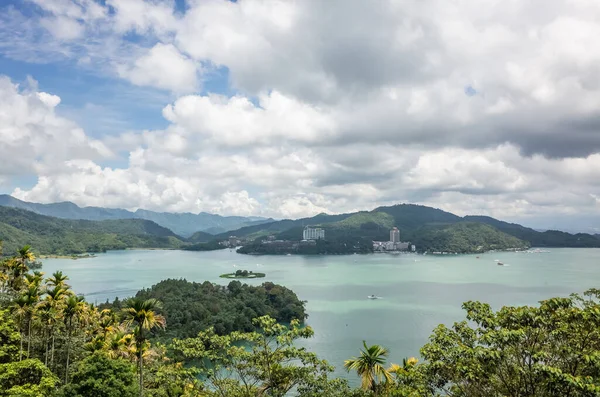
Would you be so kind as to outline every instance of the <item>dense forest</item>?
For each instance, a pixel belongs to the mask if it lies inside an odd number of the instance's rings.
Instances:
[[[491,250],[520,249],[529,248],[529,243],[502,232],[488,225],[479,223],[463,222],[444,226],[430,226],[424,227],[412,233],[411,242],[417,246],[420,251],[437,252],[466,253],[484,252]]]
[[[157,331],[155,336],[172,338],[193,337],[203,330],[213,327],[216,335],[223,335],[236,331],[254,331],[252,320],[258,317],[268,315],[279,322],[290,323],[293,318],[302,321],[307,317],[304,307],[304,302],[300,301],[294,292],[285,287],[268,282],[258,286],[251,286],[243,284],[236,280],[232,281],[226,286],[215,285],[209,282],[199,283],[171,279],[162,281],[150,288],[139,291],[134,297],[142,300],[153,299],[159,299],[162,303],[162,307],[156,312],[163,315],[169,325],[166,329]],[[111,304],[100,305],[102,309],[107,308],[119,310],[124,306],[122,301],[116,300]]]
[[[295,243],[291,242],[279,243],[264,243],[262,239],[258,239],[251,243],[246,244],[236,251],[242,254],[265,255],[284,255],[288,254],[311,255],[331,255],[364,254],[373,252],[373,245],[371,239],[358,237],[360,238],[329,238],[325,240],[317,240],[313,242],[309,242]]]
[[[334,397],[480,397],[484,396],[591,397],[600,394],[600,290],[589,290],[582,296],[573,294],[566,298],[555,298],[540,302],[539,306],[506,307],[494,312],[489,305],[478,302],[465,302],[466,319],[449,326],[439,325],[421,349],[422,363],[410,356],[398,364],[387,362],[388,348],[378,345],[357,346],[357,355],[344,361],[344,368],[361,379],[361,387],[351,388],[346,380],[332,377],[333,366],[318,357],[317,353],[296,346],[296,340],[313,337],[314,331],[286,311],[290,303],[301,318],[306,314],[292,291],[269,283],[252,288],[234,281],[224,288],[207,283],[189,283],[183,280],[168,280],[108,308],[101,308],[88,303],[71,289],[68,276],[59,271],[49,275],[28,268],[36,260],[29,246],[21,247],[16,255],[0,261],[0,397],[242,397],[283,397],[292,391],[299,397],[329,396]],[[204,309],[219,317],[257,313],[252,323],[232,321],[233,332],[204,324],[197,333],[184,328],[189,310],[206,314]],[[181,338],[155,340],[155,331],[179,326],[176,332]],[[261,315],[255,308],[264,304],[270,314],[290,323],[282,324],[269,315]],[[164,306],[155,296],[165,297]]]

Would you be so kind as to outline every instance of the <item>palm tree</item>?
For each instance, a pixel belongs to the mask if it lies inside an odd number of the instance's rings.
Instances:
[[[79,319],[79,318],[85,310],[85,304],[83,296],[77,296],[71,295],[66,299],[63,312],[64,317],[63,319],[65,326],[67,330],[67,349],[65,373],[65,384],[68,384],[69,369],[70,359],[71,337],[73,328],[73,321]]]
[[[139,298],[132,298],[126,301],[123,311],[125,316],[125,325],[134,328],[134,333],[138,358],[139,385],[140,393],[140,397],[143,397],[143,353],[145,346],[147,337],[145,336],[144,331],[159,327],[165,327],[165,318],[154,311],[162,307],[160,302],[154,299],[143,300]]]
[[[23,356],[23,342],[25,338],[25,328],[26,322],[30,308],[26,296],[22,295],[14,299],[14,304],[12,308],[12,312],[19,321],[20,340],[20,344],[19,361],[21,361]]]
[[[61,271],[57,271],[52,274],[52,277],[47,278],[47,283],[51,286],[56,287],[60,287],[64,289],[67,289],[71,287],[65,283],[65,282],[70,279]]]
[[[361,385],[362,389],[377,392],[382,382],[386,383],[392,380],[390,373],[384,367],[387,355],[389,354],[388,350],[379,345],[368,346],[364,340],[363,342],[364,350],[361,349],[360,356],[344,361],[344,367],[348,372],[354,369],[361,378]]]
[[[52,367],[54,364],[55,338],[55,326],[58,320],[63,307],[65,298],[69,294],[61,285],[55,285],[54,288],[48,289],[46,291],[46,295],[45,299],[41,304],[45,312],[44,320],[48,331],[48,339],[51,339],[51,357],[50,361]],[[46,362],[48,354],[46,351]]]
[[[32,326],[34,313],[37,306],[39,302],[40,294],[40,290],[39,285],[34,282],[28,286],[27,290],[24,291],[23,296],[25,304],[26,310],[26,316],[28,332],[28,336],[27,357],[30,358],[31,346]]]

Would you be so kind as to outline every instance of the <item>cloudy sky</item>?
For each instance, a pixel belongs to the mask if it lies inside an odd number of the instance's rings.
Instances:
[[[600,225],[600,0],[237,0],[3,0],[0,6],[0,191],[32,202],[72,201],[81,205],[297,218],[323,212],[344,212],[403,202],[431,205],[459,214],[484,214],[541,228],[587,229]]]

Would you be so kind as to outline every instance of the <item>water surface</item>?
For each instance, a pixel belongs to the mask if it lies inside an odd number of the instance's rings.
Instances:
[[[245,256],[228,250],[204,252],[140,250],[117,251],[82,260],[45,259],[43,271],[49,274],[56,270],[63,270],[70,278],[70,282],[76,292],[85,294],[87,301],[100,303],[117,296],[121,298],[132,296],[136,291],[168,278],[183,278],[192,281],[226,284],[230,281],[219,278],[220,274],[242,269],[264,272],[268,277],[256,280],[243,280],[249,284],[259,284],[267,280],[284,285],[294,290],[302,300],[307,300],[308,322],[315,330],[315,337],[304,344],[337,367],[337,375],[344,376],[343,361],[357,354],[363,340],[384,345],[391,350],[391,361],[398,362],[404,357],[416,356],[435,326],[440,323],[450,324],[464,318],[460,303],[469,300],[482,300],[497,308],[503,305],[534,304],[540,300],[600,286],[600,249],[552,249],[545,253],[532,254],[518,253],[490,253],[479,255],[436,256],[383,254],[336,256]],[[380,300],[366,299],[371,294],[382,296]],[[500,260],[508,266],[498,266],[494,260]]]

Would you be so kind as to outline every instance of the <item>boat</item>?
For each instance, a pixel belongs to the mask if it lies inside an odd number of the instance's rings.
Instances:
[[[501,266],[504,266],[504,263],[499,261],[498,260],[497,265]]]
[[[375,295],[370,295],[369,294],[368,299],[381,299],[381,298]]]

